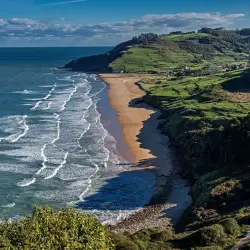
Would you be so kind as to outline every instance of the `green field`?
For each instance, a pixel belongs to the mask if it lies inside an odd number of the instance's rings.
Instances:
[[[220,50],[218,48],[219,44],[214,45],[200,44],[198,39],[201,37],[206,38],[209,34],[195,33],[196,34],[178,35],[171,35],[161,36],[160,41],[149,45],[150,46],[144,47],[139,45],[137,46],[128,47],[121,55],[109,65],[114,70],[123,70],[128,73],[135,72],[151,72],[149,71],[161,72],[176,69],[180,69],[186,66],[192,69],[201,69],[209,65],[220,66],[235,64],[244,64],[249,61],[248,54],[243,53],[239,53],[225,47]]]
[[[162,109],[172,111],[182,109],[183,111],[183,116],[188,120],[199,120],[215,122],[222,120],[227,120],[236,117],[242,117],[247,116],[250,111],[250,93],[247,100],[247,94],[238,94],[238,99],[233,98],[236,95],[224,90],[223,85],[225,85],[232,80],[242,77],[242,71],[238,70],[219,74],[199,77],[183,77],[179,79],[172,77],[158,80],[158,84],[148,90],[150,96],[156,97],[160,100],[160,105]],[[187,115],[184,114],[186,110]]]
[[[191,33],[187,34],[176,34],[162,35],[161,38],[164,39],[170,39],[174,41],[184,41],[190,39],[195,39],[199,38],[208,37],[208,34],[204,33]]]

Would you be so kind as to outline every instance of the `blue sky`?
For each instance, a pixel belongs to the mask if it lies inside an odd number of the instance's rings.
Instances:
[[[94,45],[98,46],[107,45],[114,45],[120,42],[128,39],[143,32],[167,33],[176,30],[181,30],[185,31],[196,30],[202,27],[215,27],[240,28],[250,26],[250,4],[249,0],[144,0],[33,0],[0,0],[0,46],[85,46]]]

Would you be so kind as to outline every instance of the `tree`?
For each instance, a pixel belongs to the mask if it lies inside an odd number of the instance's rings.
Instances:
[[[226,233],[236,237],[240,234],[240,227],[235,219],[231,218],[227,218],[229,219],[225,219],[220,222],[221,225],[223,226]]]

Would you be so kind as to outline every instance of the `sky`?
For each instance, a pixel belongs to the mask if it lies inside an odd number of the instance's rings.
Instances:
[[[179,30],[186,31],[190,31],[197,30],[203,27],[223,27],[231,29],[250,27],[250,0],[0,0],[0,47],[55,46],[112,46],[129,39],[141,33],[151,32],[161,34]]]

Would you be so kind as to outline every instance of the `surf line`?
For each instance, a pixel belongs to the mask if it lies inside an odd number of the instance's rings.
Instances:
[[[23,116],[23,120],[19,122],[19,124],[23,124],[23,129],[24,127],[23,133],[21,133],[21,134],[17,136],[17,138],[11,140],[11,143],[15,143],[16,142],[20,139],[26,135],[29,129],[29,125],[28,127],[26,120],[27,116],[28,115]]]
[[[47,159],[45,154],[45,150],[46,148],[49,144],[54,145],[54,144],[58,139],[59,141],[60,135],[60,121],[61,123],[60,116],[58,114],[54,113],[55,120],[56,118],[57,120],[57,137],[50,142],[51,143],[44,144],[41,150],[41,155],[43,160],[42,164],[42,168],[39,169],[36,173],[36,175],[40,175],[42,171],[46,169],[47,167],[46,162],[47,164]]]
[[[74,89],[70,94],[67,100],[63,102],[65,103],[63,104],[61,110],[60,111],[66,110],[65,109],[67,104],[71,99],[74,94],[77,90],[78,87],[74,84],[73,85]]]
[[[55,175],[56,177],[57,172],[66,164],[67,160],[67,159],[69,152],[66,152],[63,160],[59,167],[55,169],[53,173],[45,178],[45,180],[47,180],[53,178]]]
[[[97,164],[95,164],[91,163],[95,166],[95,171],[92,175],[88,177],[88,185],[87,187],[79,197],[79,200],[82,202],[84,202],[84,197],[89,190],[90,190],[92,182],[92,179],[90,178],[94,177],[99,170],[99,168]],[[89,153],[88,155],[90,156]]]
[[[47,106],[48,107],[43,108],[43,110],[47,110],[51,108],[51,106],[52,102],[50,101]]]
[[[107,155],[101,165],[104,166],[105,169],[107,169],[107,162],[108,162],[110,157],[110,153],[108,149],[105,146],[104,139],[108,136],[108,132],[104,127],[101,122],[100,117],[101,119],[101,117],[100,113],[96,119],[95,124],[97,124],[98,123],[102,128],[104,132],[104,134],[100,139],[96,141],[96,144],[101,143],[99,142],[103,141],[103,148]],[[94,173],[90,176],[88,178],[88,185],[86,189],[80,194],[79,199],[80,202],[85,202],[84,198],[88,192],[91,188],[92,184],[92,178],[97,174],[100,169],[99,165],[93,162],[91,158],[91,155],[87,153],[88,151],[89,150],[85,150],[86,153],[89,157],[89,159],[92,164],[95,168],[95,169]],[[93,103],[95,106],[97,108],[96,103]],[[78,145],[82,148],[80,145],[80,144]]]
[[[84,130],[80,136],[77,140],[77,145],[78,143],[79,148],[83,149],[83,148],[80,143],[80,142],[84,135],[90,128],[91,125],[88,121],[88,124],[86,128]],[[87,122],[86,118],[90,115],[87,114],[87,112],[92,105],[93,103],[91,99],[91,98],[88,99],[91,101],[89,105],[87,106],[85,112],[84,110],[83,115],[81,119],[82,120],[86,122]]]
[[[24,115],[20,121],[18,121],[18,125],[21,125],[21,128],[19,129],[23,129],[23,132],[20,134],[16,133],[8,136],[6,137],[2,137],[0,138],[0,142],[5,141],[7,141],[13,143],[18,141],[18,140],[26,135],[29,129],[29,127],[26,121],[27,115]]]
[[[36,103],[34,107],[31,108],[31,110],[34,110],[38,108],[42,102],[43,101],[47,100],[51,95],[54,90],[56,89],[57,85],[55,82],[52,88],[46,96],[41,99]]]

